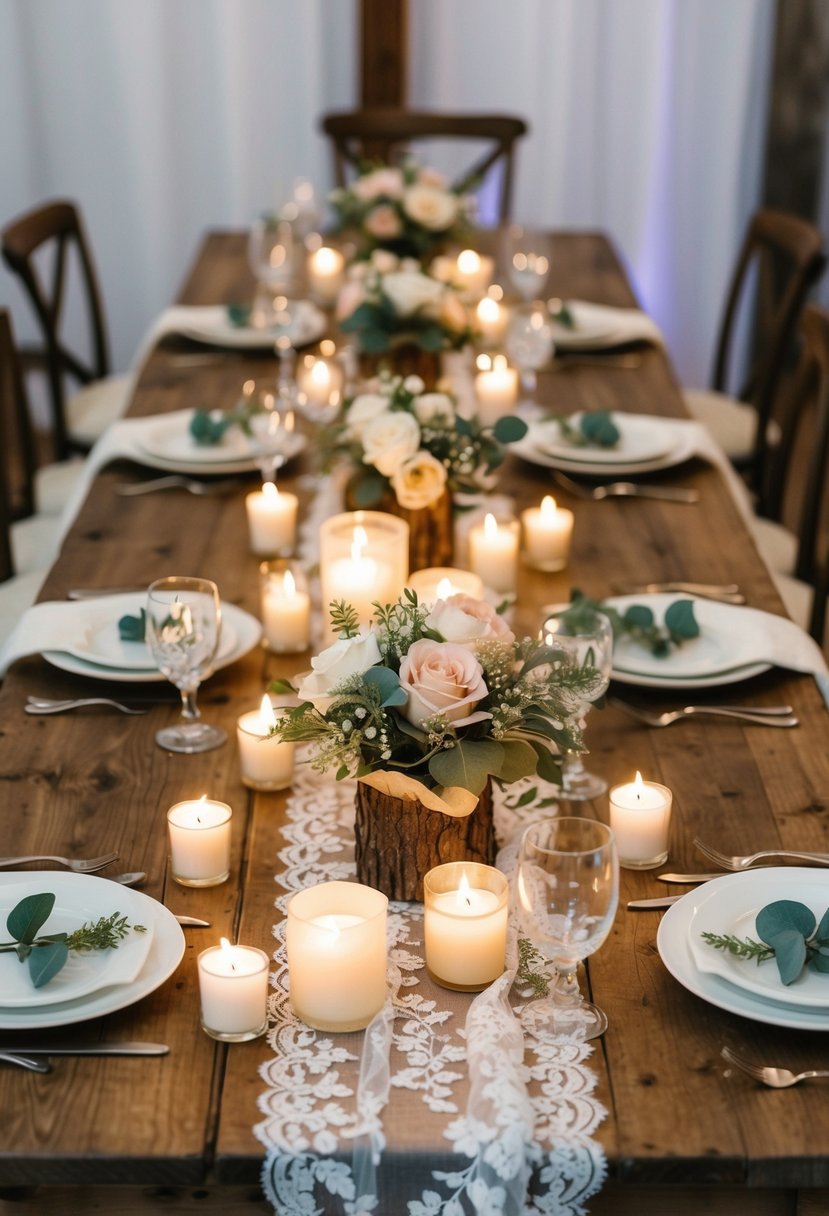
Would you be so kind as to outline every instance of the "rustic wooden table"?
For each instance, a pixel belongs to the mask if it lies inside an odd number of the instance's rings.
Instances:
[[[776,1029],[721,1011],[689,993],[667,973],[654,946],[660,913],[626,911],[626,899],[665,893],[652,872],[623,871],[622,902],[610,939],[588,963],[589,984],[611,1025],[593,1061],[610,1115],[597,1134],[607,1153],[611,1176],[589,1211],[601,1213],[829,1213],[829,1120],[820,1083],[775,1093],[727,1072],[719,1053],[723,1044],[793,1068],[829,1066],[829,1037],[820,1033]],[[257,1185],[263,1150],[252,1133],[262,1082],[256,1070],[267,1051],[262,1041],[226,1048],[200,1031],[196,959],[206,931],[186,930],[186,955],[173,977],[137,1005],[73,1029],[79,1039],[141,1038],[165,1041],[172,1051],[159,1060],[65,1058],[48,1077],[0,1069],[0,1212],[270,1211]],[[171,688],[144,718],[84,715],[32,718],[21,712],[26,694],[79,695],[93,686],[34,657],[15,664],[0,689],[3,853],[46,851],[86,856],[117,848],[120,868],[147,870],[146,892],[177,912],[208,917],[210,943],[222,935],[267,947],[272,938],[275,863],[284,795],[252,794],[241,785],[234,745],[197,757],[169,755],[153,744],[157,727],[179,715]],[[792,703],[801,728],[785,732],[699,719],[666,731],[651,731],[611,708],[589,715],[590,763],[612,783],[630,778],[633,766],[675,791],[670,868],[701,869],[691,843],[696,833],[733,852],[777,844],[829,852],[827,710],[811,678],[775,670],[739,688],[739,700]],[[720,474],[700,461],[654,478],[700,491],[696,507],[641,500],[563,501],[578,513],[571,565],[555,576],[522,571],[517,614],[520,628],[536,628],[541,604],[568,599],[572,586],[602,597],[613,582],[679,578],[739,583],[753,606],[783,611]],[[240,478],[238,490],[223,498],[192,498],[183,493],[125,499],[113,487],[139,471],[123,461],[98,475],[41,593],[60,600],[73,585],[145,584],[164,573],[188,571],[216,579],[225,598],[258,615],[258,564],[248,551],[243,499],[253,480]],[[244,377],[273,371],[267,355],[215,351],[168,339],[153,353],[143,371],[131,413],[145,415],[196,405],[230,405]],[[657,348],[641,348],[638,368],[576,366],[543,374],[539,394],[561,412],[584,406],[682,416],[682,403],[667,358]],[[195,892],[173,885],[167,870],[164,816],[172,802],[206,792],[234,806],[232,879],[218,888]],[[557,294],[623,305],[633,303],[623,268],[601,234],[558,234],[553,265]],[[238,300],[250,295],[243,234],[209,234],[180,296],[182,304]],[[269,678],[298,668],[255,651],[210,679],[199,696],[205,715],[233,731],[237,714],[256,705]],[[500,487],[522,506],[537,503],[550,486],[544,470],[509,457]],[[669,697],[639,689],[647,704],[668,705]],[[107,693],[135,694],[135,688],[106,685]],[[312,444],[300,468],[313,469]]]

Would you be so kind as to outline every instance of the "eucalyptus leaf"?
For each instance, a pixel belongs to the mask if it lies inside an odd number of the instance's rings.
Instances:
[[[490,740],[458,741],[454,747],[441,751],[429,760],[429,772],[436,782],[445,787],[460,786],[477,795],[482,792],[489,777],[499,773],[503,760],[504,749],[500,743]]]
[[[119,640],[141,642],[145,640],[146,622],[146,610],[142,607],[138,616],[128,614],[121,617],[118,621]]]
[[[35,939],[39,930],[49,917],[54,907],[55,897],[54,893],[37,893],[23,898],[9,913],[6,924],[9,934],[20,943],[29,944]]]
[[[829,909],[827,909],[817,927],[815,935],[815,940],[821,944],[825,943],[829,944]]]
[[[364,683],[375,686],[379,691],[381,696],[381,706],[386,707],[405,704],[407,700],[407,694],[401,687],[398,675],[390,668],[379,666],[375,666],[370,668],[363,673]]]
[[[31,952],[28,961],[30,976],[34,987],[39,988],[45,985],[62,969],[68,958],[69,951],[65,941],[51,941]]]
[[[664,622],[673,639],[686,640],[699,636],[700,630],[694,614],[694,604],[692,600],[682,599],[671,603],[665,613]]]
[[[624,624],[629,628],[641,630],[647,630],[653,627],[655,618],[653,612],[647,605],[633,604],[628,607],[624,613],[623,618]]]
[[[527,424],[521,419],[513,415],[508,415],[497,419],[493,429],[493,434],[500,443],[510,443],[518,441],[525,436],[528,430]]]
[[[800,902],[787,900],[778,900],[763,907],[757,915],[755,925],[756,931],[761,940],[773,946],[777,937],[782,933],[794,930],[804,938],[808,937],[815,931],[816,919],[810,908]]]
[[[582,414],[580,421],[580,429],[588,443],[605,448],[610,448],[618,444],[620,437],[620,431],[613,421],[609,411],[603,410],[597,410]]]
[[[799,976],[807,960],[807,947],[804,935],[793,927],[778,933],[769,944],[773,947],[775,954],[775,959],[781,979],[784,985],[789,985]]]
[[[528,742],[518,739],[505,738],[500,741],[504,752],[503,762],[497,774],[499,781],[510,784],[523,778],[535,774],[538,764],[537,757],[533,748]]]

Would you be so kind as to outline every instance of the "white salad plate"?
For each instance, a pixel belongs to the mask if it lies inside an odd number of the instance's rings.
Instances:
[[[227,310],[223,308],[219,311],[206,313],[202,321],[192,320],[178,326],[176,332],[201,343],[235,349],[272,349],[277,338],[287,335],[293,347],[297,348],[316,342],[326,334],[328,323],[325,314],[312,302],[305,300],[293,300],[289,302],[290,323],[286,325],[251,326],[233,324]]]
[[[676,444],[676,430],[669,421],[651,416],[611,412],[610,417],[619,432],[619,441],[612,447],[601,447],[595,444],[579,445],[566,438],[557,419],[538,424],[535,431],[536,443],[551,456],[578,464],[606,464],[610,466],[647,463],[663,458]],[[583,413],[578,411],[567,419],[577,429]]]
[[[118,978],[110,982],[115,954],[120,954],[128,939],[115,951],[102,952],[99,965],[106,984],[85,989],[73,997],[52,1002],[50,998],[66,972],[70,977],[76,960],[72,955],[63,970],[41,990],[34,990],[30,1004],[10,1006],[0,1003],[0,1030],[21,1030],[65,1026],[99,1017],[131,1005],[157,989],[177,968],[185,949],[184,934],[174,916],[161,904],[142,893],[96,876],[50,871],[5,872],[0,877],[0,898],[5,914],[25,895],[46,891],[54,892],[62,909],[78,909],[83,916],[88,909],[95,918],[117,912],[127,916],[130,924],[143,924],[148,931],[149,945],[142,964],[131,979]],[[23,969],[14,955],[0,956],[0,960],[11,959],[13,965]],[[6,992],[4,971],[2,988]],[[52,926],[48,921],[44,932]]]
[[[140,458],[146,462],[152,461],[159,467],[206,473],[246,472],[254,470],[261,458],[250,438],[237,426],[229,427],[218,444],[197,444],[189,429],[193,411],[185,411],[158,418],[152,426],[143,429],[137,441]],[[307,436],[293,431],[284,441],[283,464],[293,459],[307,446]]]
[[[663,446],[663,437],[671,435],[670,446],[660,455],[647,459],[631,459],[608,462],[603,449],[591,448],[589,458],[585,450],[575,459],[572,452],[579,450],[571,447],[568,453],[548,450],[550,441],[556,442],[549,422],[529,421],[527,433],[519,440],[510,444],[509,451],[536,465],[578,475],[596,477],[641,475],[677,466],[693,458],[697,452],[697,439],[691,427],[674,428],[670,420],[651,418],[646,415],[625,415],[626,418],[648,418],[648,422],[655,425],[655,432],[660,435],[659,446]],[[553,423],[556,435],[559,427]]]
[[[157,673],[158,669],[144,641],[125,641],[121,639],[118,624],[119,618],[113,618],[110,612],[98,611],[86,631],[83,638],[70,643],[65,648],[66,653],[91,663],[120,670]],[[238,643],[236,631],[223,614],[217,660],[221,660],[235,649]],[[138,616],[141,606],[139,602],[133,611],[127,609],[126,614]]]

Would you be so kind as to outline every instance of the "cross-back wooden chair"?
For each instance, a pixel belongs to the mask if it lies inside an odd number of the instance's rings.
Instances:
[[[789,364],[801,312],[810,290],[822,275],[827,261],[822,233],[809,221],[782,211],[761,208],[750,220],[731,278],[717,342],[710,390],[686,390],[685,397],[690,412],[709,428],[737,467],[745,470],[748,482],[758,495],[758,509],[765,511],[763,496],[770,447],[774,442],[772,414],[781,378]],[[739,379],[735,363],[736,340],[747,309],[750,322],[749,349],[746,371]]]
[[[48,379],[55,457],[61,461],[73,450],[88,450],[110,422],[124,412],[129,387],[126,377],[111,377],[107,332],[99,286],[91,250],[79,210],[72,201],[58,200],[39,206],[7,224],[0,235],[0,246],[6,266],[18,277],[33,308],[40,330],[40,342],[35,346],[22,349],[25,367],[45,371]],[[69,282],[76,275],[86,317],[89,342],[89,352],[70,347],[63,335]],[[66,391],[66,379],[82,387],[71,396]]]
[[[514,176],[516,142],[528,131],[528,124],[521,118],[500,114],[458,114],[388,108],[367,109],[323,115],[321,128],[331,141],[336,185],[341,187],[358,171],[368,163],[377,162],[399,164],[410,154],[412,144],[427,140],[461,140],[485,144],[485,150],[453,178],[452,187],[471,188],[497,169],[501,173],[498,191],[498,222],[503,223],[510,219]]]

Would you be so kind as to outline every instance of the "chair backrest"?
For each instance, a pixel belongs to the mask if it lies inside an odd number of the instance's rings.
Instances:
[[[485,150],[454,178],[452,186],[470,190],[497,166],[499,173],[497,221],[503,223],[510,219],[515,158],[515,144],[528,130],[527,122],[517,117],[499,114],[455,114],[387,108],[378,108],[327,114],[321,119],[321,128],[332,142],[335,182],[342,188],[350,176],[370,162],[398,164],[411,154],[412,145],[425,140],[462,140],[485,145]]]
[[[10,520],[27,517],[35,513],[34,475],[37,463],[37,456],[27,397],[16,346],[10,313],[5,309],[0,309],[0,435],[2,439],[0,458],[3,479],[5,507]]]
[[[110,368],[107,336],[100,291],[89,244],[79,211],[71,201],[59,200],[44,204],[13,220],[0,232],[0,246],[5,263],[19,278],[33,306],[41,330],[42,345],[25,351],[26,366],[43,368],[48,374],[56,459],[65,459],[71,448],[65,417],[65,376],[83,385],[107,375]],[[62,330],[70,281],[76,272],[88,324],[89,353],[68,346]]]
[[[792,353],[799,319],[809,291],[823,273],[827,261],[822,234],[813,224],[795,215],[769,209],[761,209],[755,213],[747,229],[732,277],[718,339],[711,386],[719,391],[730,392],[753,406],[758,416],[755,445],[751,460],[756,486],[768,455],[768,426],[780,380]],[[749,355],[747,373],[735,389],[730,383],[737,336],[746,318],[745,307],[750,309]]]

